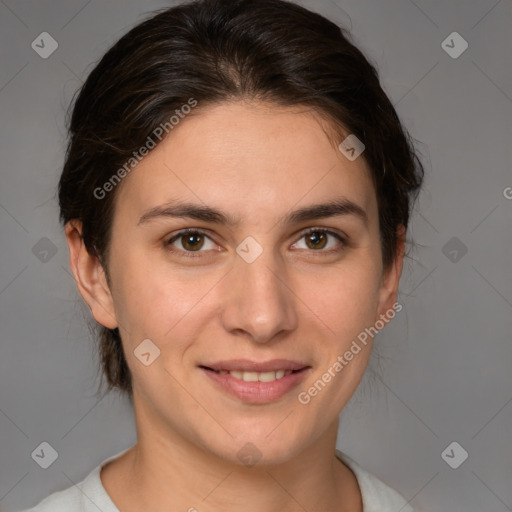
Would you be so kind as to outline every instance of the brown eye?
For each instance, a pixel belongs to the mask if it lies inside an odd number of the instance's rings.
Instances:
[[[195,251],[200,249],[204,245],[204,241],[201,234],[193,233],[189,233],[191,234],[181,235],[182,241],[182,246],[187,250]]]
[[[306,243],[310,249],[323,249],[327,243],[327,234],[323,232],[317,231],[312,232],[305,235]]]
[[[194,254],[189,254],[196,252],[198,257],[201,252],[206,252],[206,250],[215,248],[215,244],[211,239],[211,238],[204,233],[200,231],[190,229],[178,233],[165,243],[166,247],[171,251],[185,256],[197,256]]]
[[[303,233],[300,240],[305,239],[305,247],[297,247],[301,249],[308,249],[316,252],[329,254],[343,249],[346,243],[346,239],[335,232],[326,229],[318,228],[310,228],[307,232]],[[330,239],[334,239],[338,241],[338,244],[332,244]],[[297,246],[299,242],[297,242],[294,246]]]

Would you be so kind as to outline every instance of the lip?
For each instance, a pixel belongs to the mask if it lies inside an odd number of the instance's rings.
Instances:
[[[263,404],[273,402],[284,396],[303,381],[311,369],[310,365],[283,359],[270,361],[258,362],[243,360],[222,361],[217,363],[200,365],[199,369],[210,379],[214,382],[217,387],[232,397],[249,404]],[[237,379],[229,374],[221,374],[211,370],[233,370],[258,372],[275,371],[280,369],[294,372],[271,382],[248,382]]]

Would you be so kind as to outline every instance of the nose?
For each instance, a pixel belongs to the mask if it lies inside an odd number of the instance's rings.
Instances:
[[[291,290],[289,281],[283,262],[272,256],[271,251],[264,251],[253,263],[248,263],[241,258],[237,260],[234,267],[228,275],[222,295],[222,322],[225,329],[232,334],[244,335],[253,342],[262,343],[267,343],[286,332],[292,331],[297,327],[298,319],[296,304],[297,299]]]

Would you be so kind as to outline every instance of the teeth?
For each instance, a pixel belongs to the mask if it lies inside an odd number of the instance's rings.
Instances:
[[[270,371],[268,372],[262,372],[258,375],[257,373],[258,380],[262,382],[270,382],[276,379],[277,378],[276,373],[277,372]]]
[[[293,372],[290,370],[283,370],[264,372],[253,372],[231,371],[228,372],[224,370],[222,370],[218,373],[225,374],[229,373],[233,377],[239,380],[242,380],[246,382],[271,382],[282,378],[287,375],[289,375]]]
[[[259,380],[258,377],[258,373],[256,372],[243,372],[242,377],[242,379],[246,382],[256,382]]]

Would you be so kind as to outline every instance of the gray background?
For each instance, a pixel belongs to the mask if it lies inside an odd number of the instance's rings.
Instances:
[[[512,322],[511,229],[512,201],[505,196],[511,186],[512,106],[511,40],[512,4],[506,0],[453,1],[400,0],[380,1],[303,1],[305,5],[352,29],[355,41],[378,68],[385,88],[422,153],[427,171],[426,182],[410,228],[416,243],[404,271],[399,298],[405,308],[380,335],[367,377],[342,415],[338,447],[404,495],[418,511],[512,511],[512,420],[511,326]],[[129,402],[116,394],[96,395],[97,377],[94,349],[68,266],[68,252],[60,226],[54,193],[63,160],[65,110],[78,86],[104,51],[149,11],[171,4],[157,1],[58,1],[48,2],[4,0],[0,2],[1,44],[0,108],[1,112],[1,181],[0,204],[1,254],[0,295],[1,306],[0,387],[0,509],[7,512],[33,505],[48,494],[78,482],[103,459],[134,444],[135,430]],[[60,455],[52,467],[41,469],[30,456],[43,440],[51,444]],[[42,59],[30,46],[42,31],[49,32],[60,46],[48,59]],[[469,453],[467,461],[453,470],[440,455],[455,440]],[[452,58],[440,44],[456,30],[470,45],[458,58]],[[461,453],[459,447],[449,454],[455,462]]]

